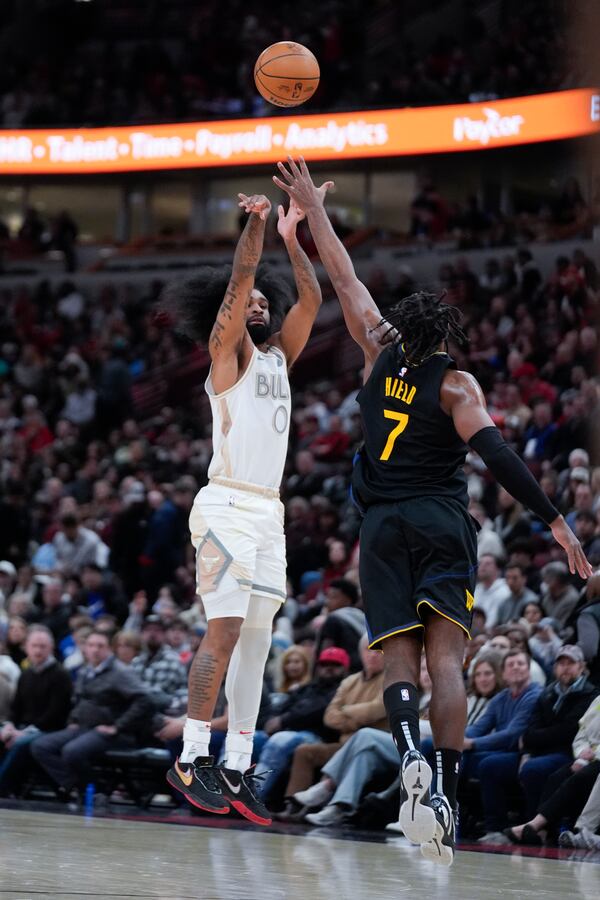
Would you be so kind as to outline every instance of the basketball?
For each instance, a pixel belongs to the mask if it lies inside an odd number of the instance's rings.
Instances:
[[[320,73],[318,61],[312,52],[303,45],[293,42],[278,42],[266,48],[257,59],[254,70],[255,84],[262,97],[270,103],[282,107],[295,107],[301,105],[313,95],[319,83]]]

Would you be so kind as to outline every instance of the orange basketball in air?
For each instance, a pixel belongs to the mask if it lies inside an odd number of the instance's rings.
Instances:
[[[313,95],[318,85],[320,76],[319,64],[313,53],[303,45],[293,42],[278,42],[267,47],[257,59],[254,70],[255,85],[265,100],[279,107],[294,107],[303,103]]]

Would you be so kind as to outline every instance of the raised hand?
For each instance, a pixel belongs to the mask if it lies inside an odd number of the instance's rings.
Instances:
[[[242,193],[237,193],[240,201],[238,205],[248,214],[255,213],[263,220],[267,219],[271,209],[271,203],[267,197],[263,195],[253,195],[249,196]]]
[[[305,218],[305,213],[296,203],[294,199],[290,197],[289,207],[286,214],[282,205],[278,205],[278,219],[277,228],[278,232],[285,242],[295,237],[297,224]]]
[[[298,164],[295,163],[291,156],[287,157],[288,168],[281,162],[276,163],[283,179],[273,176],[274,183],[288,194],[305,213],[317,206],[322,206],[327,192],[334,187],[334,182],[328,181],[317,187],[313,182],[303,157],[299,157]]]

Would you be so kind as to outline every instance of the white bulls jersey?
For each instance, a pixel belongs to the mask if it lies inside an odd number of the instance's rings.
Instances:
[[[279,490],[287,453],[291,405],[287,365],[283,352],[272,346],[264,352],[255,347],[248,367],[241,378],[234,386],[220,394],[214,394],[210,372],[205,387],[211,403],[213,421],[212,435],[213,454],[208,473],[209,478],[220,477]]]

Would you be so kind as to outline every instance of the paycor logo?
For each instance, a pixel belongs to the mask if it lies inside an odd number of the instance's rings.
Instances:
[[[525,121],[524,117],[520,115],[504,116],[492,108],[484,107],[483,112],[486,118],[478,119],[473,119],[467,116],[455,117],[453,132],[454,140],[458,142],[476,142],[486,146],[495,139],[519,136],[521,127]]]

